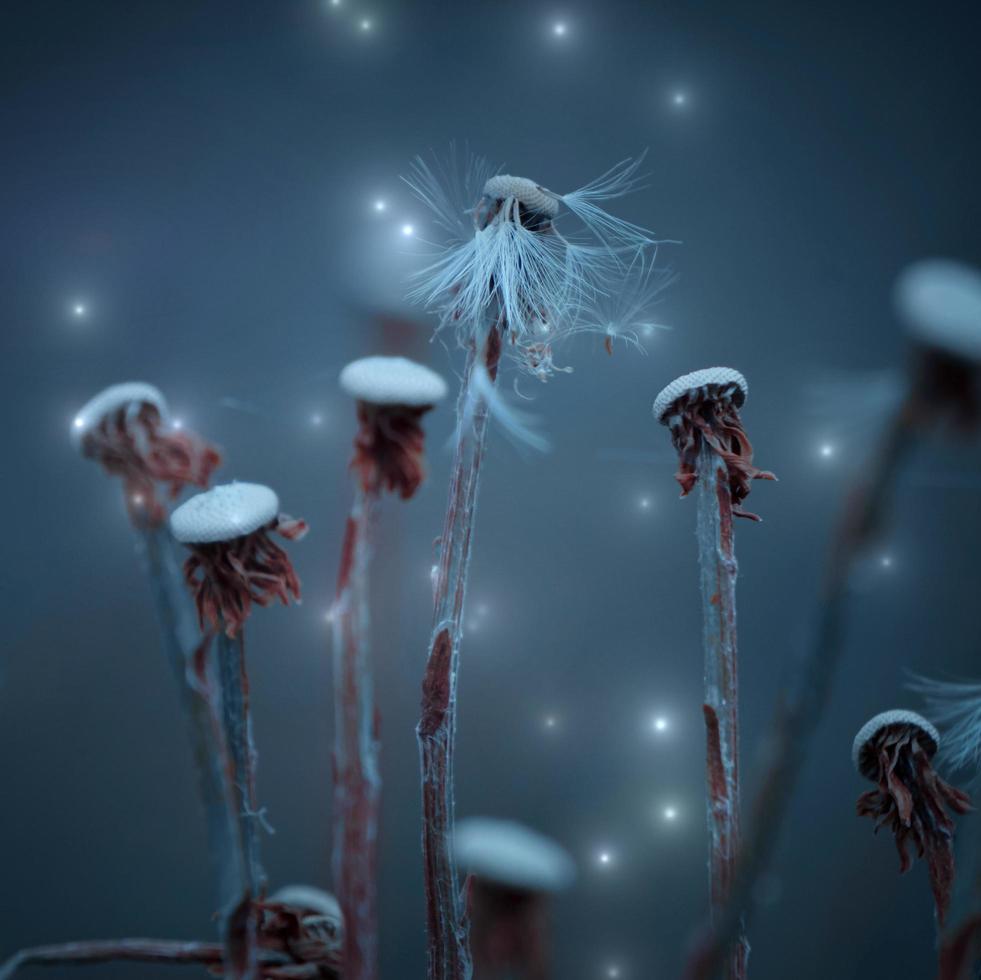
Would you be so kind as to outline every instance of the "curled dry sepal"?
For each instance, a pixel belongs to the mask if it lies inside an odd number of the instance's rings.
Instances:
[[[185,578],[193,593],[202,630],[215,630],[223,626],[229,636],[236,636],[250,615],[252,603],[267,607],[278,598],[285,606],[301,597],[299,580],[287,554],[270,536],[275,533],[290,541],[301,539],[309,531],[306,522],[283,515],[279,515],[267,525],[249,534],[227,541],[187,545],[191,552],[184,565]]]
[[[892,831],[900,857],[900,872],[904,873],[912,867],[911,848],[918,858],[926,858],[939,923],[943,926],[949,906],[955,871],[953,845],[954,823],[947,809],[962,815],[972,810],[970,796],[946,783],[934,770],[931,760],[937,748],[937,742],[930,730],[914,722],[901,721],[881,727],[862,743],[857,759],[860,771],[877,784],[876,788],[861,795],[856,806],[858,816],[872,816],[876,821],[875,831],[884,825]]]
[[[308,524],[280,513],[278,496],[268,487],[250,483],[232,483],[217,486],[186,501],[171,514],[170,526],[176,540],[188,547],[190,554],[184,565],[185,578],[194,596],[202,631],[223,628],[230,637],[236,636],[251,612],[252,603],[266,607],[277,598],[285,605],[300,598],[300,584],[287,554],[270,536],[275,533],[288,540],[298,540],[307,533]]]
[[[187,484],[206,488],[214,471],[221,464],[221,456],[217,449],[195,435],[169,427],[165,418],[166,406],[157,392],[153,400],[133,400],[119,404],[95,418],[90,418],[84,408],[76,419],[76,427],[80,429],[78,444],[83,455],[100,463],[106,472],[122,479],[127,509],[133,524],[140,526],[158,527],[166,518],[166,510],[157,497],[156,484],[163,484],[173,500]],[[111,395],[114,389],[108,389],[89,404]],[[129,386],[113,386],[120,390]]]
[[[761,518],[741,508],[749,494],[753,480],[776,480],[773,473],[759,469],[753,465],[753,448],[741,422],[739,411],[747,395],[746,381],[740,373],[728,368],[710,368],[680,377],[663,389],[654,403],[654,416],[670,429],[672,442],[679,456],[679,467],[675,477],[681,487],[683,497],[689,494],[696,484],[698,458],[704,446],[710,447],[726,466],[734,515],[756,521]]]
[[[420,420],[433,406],[380,405],[359,401],[357,407],[359,427],[354,443],[354,455],[351,463],[365,492],[375,494],[385,491],[396,493],[403,499],[411,499],[425,478],[424,452],[425,438]]]
[[[398,494],[404,500],[413,496],[425,477],[424,453],[425,438],[421,420],[447,393],[447,386],[442,377],[425,366],[403,357],[370,356],[351,362],[341,371],[340,382],[342,389],[356,399],[359,427],[354,443],[354,454],[351,464],[365,492],[374,495],[386,491]]]

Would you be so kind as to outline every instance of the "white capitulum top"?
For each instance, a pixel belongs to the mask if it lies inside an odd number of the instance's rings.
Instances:
[[[486,181],[483,192],[485,196],[500,200],[514,198],[531,210],[550,217],[556,217],[559,211],[558,198],[530,179],[508,175],[497,175]]]
[[[967,265],[947,259],[925,259],[908,266],[899,274],[893,294],[897,311],[916,340],[972,361],[981,361],[981,272]]]
[[[282,887],[270,896],[270,901],[286,904],[298,909],[315,913],[338,923],[343,921],[341,909],[337,900],[332,894],[312,886],[300,884],[294,884]]]
[[[653,404],[653,416],[663,424],[667,424],[668,411],[676,401],[684,395],[696,393],[708,386],[720,386],[735,385],[738,391],[735,400],[737,407],[742,405],[748,394],[748,384],[744,376],[734,369],[726,367],[713,367],[700,370],[678,377],[661,390]]]
[[[919,729],[933,742],[932,747],[928,747],[930,757],[940,748],[940,736],[938,730],[927,720],[917,713],[903,709],[894,709],[876,715],[863,725],[853,740],[852,755],[853,766],[863,775],[871,775],[861,768],[861,757],[863,748],[885,728],[895,725],[910,725]]]
[[[270,523],[279,514],[279,501],[274,491],[264,485],[237,482],[216,486],[191,498],[174,510],[170,518],[171,531],[177,541],[187,544],[201,544],[228,541],[250,534]]]
[[[487,818],[469,818],[459,822],[456,827],[453,844],[457,860],[465,870],[480,878],[513,888],[536,892],[554,892],[568,887],[575,878],[576,870],[573,859],[559,844],[516,822]]]
[[[99,426],[103,419],[121,408],[149,404],[155,406],[165,424],[169,419],[169,409],[163,395],[156,387],[144,382],[125,382],[110,386],[100,392],[87,402],[74,417],[71,432],[73,444],[79,448],[86,435]]]
[[[379,405],[404,405],[416,407],[435,404],[446,396],[448,389],[447,384],[441,376],[427,367],[404,357],[371,356],[360,359],[347,364],[340,374],[340,385],[345,392],[358,400]]]

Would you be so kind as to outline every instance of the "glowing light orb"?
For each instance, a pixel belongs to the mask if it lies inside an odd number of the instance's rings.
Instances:
[[[825,443],[820,446],[819,451],[820,455],[825,458],[831,458],[834,454],[834,448],[830,443]]]
[[[665,821],[672,822],[676,820],[678,816],[678,810],[673,806],[667,806],[662,810],[662,815]]]
[[[387,208],[387,204],[385,200],[381,199],[376,199],[373,205],[374,210],[379,213],[385,212]]]
[[[648,496],[643,496],[638,500],[638,505],[642,511],[649,511],[652,505],[652,499]]]
[[[605,976],[611,980],[618,980],[622,975],[620,968],[616,965],[610,965],[606,970]]]
[[[653,719],[652,724],[653,729],[657,732],[666,732],[669,726],[668,720],[662,716],[658,716]]]
[[[547,729],[554,729],[557,725],[557,718],[553,715],[549,715],[544,718],[544,727]]]
[[[85,419],[81,416],[76,416],[73,421],[73,427],[76,429],[80,429],[84,427],[85,423]]]
[[[323,422],[323,417],[318,411],[310,415],[310,422],[312,426],[317,427],[321,426]]]
[[[172,422],[172,428],[176,430],[181,430],[183,427],[183,420],[178,418],[174,418]]]
[[[405,237],[412,237],[415,231],[414,226],[410,224],[404,224],[401,229],[402,235]]]
[[[72,305],[72,313],[77,318],[82,318],[88,313],[87,305],[81,302],[77,302]]]
[[[612,853],[606,849],[598,853],[597,857],[597,861],[601,866],[606,867],[612,863],[613,857]]]
[[[880,566],[883,568],[891,568],[893,565],[893,558],[889,555],[883,555],[880,559]]]
[[[563,22],[556,22],[553,26],[552,30],[554,35],[560,37],[567,35],[567,25]]]
[[[369,18],[365,18],[360,21],[359,26],[362,32],[370,32],[373,27],[373,21]]]
[[[671,98],[672,104],[678,108],[687,104],[688,100],[687,94],[681,91],[676,91]]]

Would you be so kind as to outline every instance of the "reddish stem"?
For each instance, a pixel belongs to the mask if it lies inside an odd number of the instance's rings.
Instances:
[[[454,810],[453,775],[456,723],[456,693],[463,612],[471,550],[480,466],[486,437],[487,405],[470,387],[473,372],[480,357],[492,383],[496,378],[501,349],[501,323],[492,327],[482,352],[474,345],[469,352],[458,404],[459,424],[456,451],[434,585],[434,624],[423,685],[422,714],[417,730],[422,770],[423,812],[423,842],[428,938],[428,980],[467,980],[472,973],[465,900],[460,891],[452,845]]]
[[[706,799],[710,847],[709,868],[710,900],[713,920],[730,896],[740,835],[739,816],[739,758],[738,671],[735,592],[737,573],[733,536],[733,502],[730,477],[726,462],[706,443],[697,458],[697,532],[702,592],[705,684],[704,712],[707,738]],[[749,946],[741,934],[728,952],[727,980],[745,980]]]
[[[374,699],[370,660],[368,591],[371,543],[370,538],[376,494],[359,486],[346,528],[335,604],[333,608],[335,727],[333,814],[334,818],[332,863],[338,898],[344,917],[344,980],[373,980],[377,975],[378,926],[377,917],[377,861],[381,782],[379,763],[379,718]]]

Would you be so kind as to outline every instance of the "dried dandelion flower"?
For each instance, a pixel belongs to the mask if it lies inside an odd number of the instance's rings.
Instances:
[[[239,632],[250,614],[252,603],[265,607],[278,598],[284,605],[300,598],[300,585],[287,554],[270,536],[274,533],[290,541],[302,538],[308,530],[305,522],[280,514],[278,497],[269,487],[249,483],[233,483],[217,486],[188,500],[174,511],[169,522],[175,539],[189,548],[191,554],[185,563],[185,576],[194,596],[202,630],[223,630],[232,638]]]
[[[961,428],[976,429],[981,419],[981,271],[961,263],[943,259],[927,259],[910,264],[898,277],[894,291],[894,300],[897,312],[906,325],[915,351],[912,364],[912,391],[919,416],[931,418],[941,413],[952,415]]]
[[[425,477],[423,416],[447,394],[446,382],[432,370],[402,357],[366,357],[345,366],[340,377],[341,388],[356,399],[359,425],[351,467],[357,477],[353,504],[345,527],[336,597],[330,616],[333,631],[335,730],[333,765],[333,826],[332,859],[335,885],[345,917],[344,958],[346,980],[375,980],[378,967],[377,871],[379,813],[381,804],[380,719],[375,700],[370,651],[371,612],[369,598],[373,532],[378,499],[385,490],[409,500]]]
[[[166,400],[156,388],[143,382],[125,382],[108,387],[92,398],[75,416],[71,431],[73,443],[85,457],[97,460],[109,474],[122,478],[127,509],[133,524],[139,527],[158,527],[166,520],[166,510],[157,497],[157,484],[163,484],[171,498],[175,498],[187,484],[206,487],[213,472],[222,460],[217,450],[192,434],[173,428]]]
[[[714,367],[693,372],[675,379],[658,394],[653,405],[653,416],[670,430],[673,444],[679,455],[679,468],[676,478],[682,489],[682,497],[687,496],[698,478],[698,458],[704,447],[708,448],[724,462],[728,473],[733,515],[759,521],[757,516],[742,509],[742,503],[749,496],[752,480],[775,480],[773,474],[753,466],[753,448],[743,428],[739,413],[748,393],[748,385],[742,374],[730,368]]]
[[[359,427],[352,466],[358,473],[365,493],[396,492],[404,499],[411,498],[422,481],[425,473],[423,462],[424,440],[420,419],[445,397],[448,389],[444,379],[428,368],[403,357],[374,356],[360,359],[349,364],[341,371],[340,382],[342,389],[357,400]]]
[[[549,896],[570,886],[576,875],[575,863],[569,854],[556,842],[516,822],[487,818],[469,818],[458,823],[454,836],[454,852],[460,865],[471,876],[469,889],[472,949],[477,975],[483,977],[511,977],[544,978],[548,976],[549,961],[548,922]]]
[[[900,872],[905,873],[913,865],[909,849],[926,860],[939,923],[943,926],[949,905],[955,871],[953,845],[954,823],[947,809],[963,815],[972,809],[967,794],[949,785],[936,773],[931,762],[940,745],[940,734],[931,723],[916,713],[904,710],[891,710],[875,716],[860,729],[853,742],[852,760],[858,772],[878,787],[859,796],[856,809],[859,816],[872,816],[876,822],[876,830],[885,825],[893,832],[900,858]]]
[[[640,251],[658,244],[649,230],[605,212],[599,205],[637,190],[642,182],[637,173],[643,159],[623,161],[592,182],[568,194],[558,194],[527,178],[493,173],[483,159],[473,159],[461,184],[445,167],[434,170],[418,157],[406,182],[434,213],[441,229],[450,236],[432,264],[418,273],[412,298],[441,315],[441,327],[454,329],[462,347],[482,344],[490,324],[497,324],[504,351],[525,371],[545,381],[555,370],[553,350],[556,341],[584,330],[607,332],[593,311],[598,298],[617,291],[618,282]],[[579,222],[571,232],[561,228],[565,216]]]

